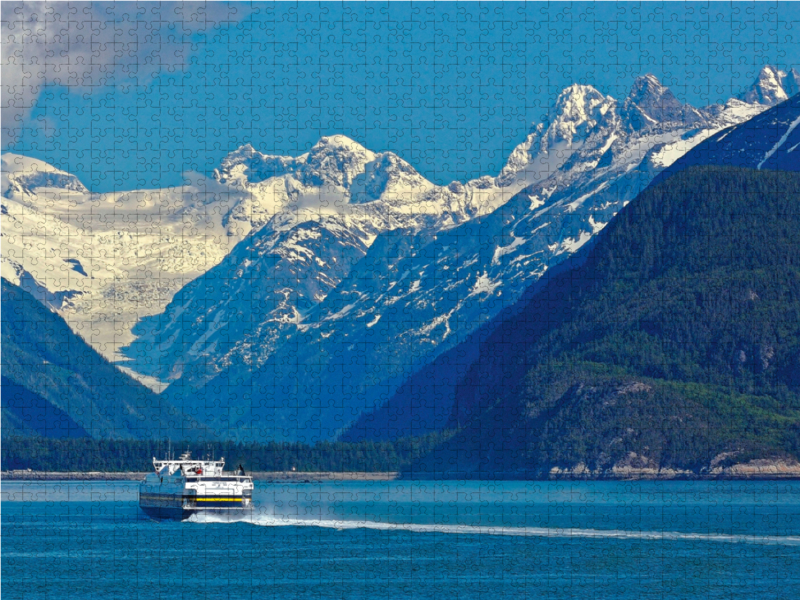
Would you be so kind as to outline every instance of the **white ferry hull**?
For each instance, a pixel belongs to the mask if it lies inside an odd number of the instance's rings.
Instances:
[[[188,451],[177,460],[154,461],[155,471],[149,474],[139,485],[139,506],[145,514],[154,519],[184,520],[195,514],[205,514],[226,515],[233,519],[238,519],[249,514],[252,504],[253,483],[252,478],[245,475],[242,467],[237,474],[227,474],[223,472],[224,460],[193,460]]]
[[[187,496],[176,494],[164,494],[140,493],[139,506],[146,515],[152,518],[162,520],[184,520],[196,514],[228,515],[233,518],[240,518],[250,513],[252,506],[249,498],[239,497],[226,497],[228,498]]]

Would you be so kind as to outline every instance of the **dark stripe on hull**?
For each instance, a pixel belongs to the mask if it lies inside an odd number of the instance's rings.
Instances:
[[[245,497],[239,496],[205,496],[158,494],[140,494],[139,499],[140,504],[156,506],[168,505],[169,506],[180,506],[186,504],[196,505],[201,507],[211,504],[218,504],[222,506],[241,506]],[[247,499],[251,498],[247,495]]]
[[[139,507],[148,517],[159,520],[185,520],[195,514],[209,514],[231,520],[239,520],[252,514],[252,507],[240,507],[189,509],[143,506]]]

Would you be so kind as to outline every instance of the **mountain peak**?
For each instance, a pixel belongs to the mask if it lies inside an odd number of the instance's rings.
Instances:
[[[214,178],[221,183],[234,184],[257,183],[286,173],[296,166],[298,159],[290,157],[263,154],[255,149],[250,143],[246,143],[224,157],[219,168],[214,170]]]
[[[385,152],[375,156],[375,160],[366,165],[363,179],[360,176],[351,188],[351,203],[363,203],[383,199],[393,205],[415,203],[420,195],[431,190],[434,186],[415,170],[413,166],[393,152]]]
[[[791,68],[782,81],[784,90],[787,94],[790,97],[800,93],[800,73],[796,68]]]
[[[335,134],[328,136],[324,136],[312,147],[311,152],[323,148],[339,148],[359,152],[368,152],[366,148],[358,142],[342,134]]]
[[[334,185],[342,187],[349,187],[357,176],[364,172],[366,164],[374,160],[376,155],[357,142],[344,135],[338,134],[323,137],[311,148],[303,169],[305,183],[318,186],[325,185]]]
[[[595,88],[589,85],[573,84],[562,91],[557,98],[553,110],[554,115],[547,129],[547,136],[548,146],[561,142],[572,143],[586,137],[589,133],[606,114],[615,103],[612,98],[604,95]]]
[[[18,194],[22,196],[36,194],[36,188],[56,188],[88,195],[89,191],[75,175],[59,169],[42,160],[11,153],[3,153],[2,158],[2,189],[0,193],[9,198]]]
[[[237,154],[252,155],[256,154],[256,151],[252,144],[248,142],[240,147],[231,154]]]
[[[606,100],[605,96],[591,85],[573,84],[561,91],[555,102],[555,110],[557,114],[569,113],[574,110],[579,111],[594,107]]]
[[[682,119],[686,114],[685,107],[675,96],[670,89],[662,84],[654,74],[646,74],[636,78],[632,87],[622,106],[621,114],[629,126],[634,130],[641,130],[665,121],[672,121]]]
[[[760,104],[770,106],[777,104],[785,100],[790,96],[783,85],[788,84],[796,89],[798,81],[798,75],[796,70],[792,69],[789,74],[771,65],[766,65],[760,71],[754,83],[738,97],[742,100],[751,104]]]
[[[644,93],[653,93],[662,94],[666,91],[669,91],[653,73],[648,73],[636,78],[629,94],[631,96]]]
[[[258,156],[262,156],[249,142],[228,153],[222,160],[220,164],[220,169],[223,170],[231,166],[253,158]]]

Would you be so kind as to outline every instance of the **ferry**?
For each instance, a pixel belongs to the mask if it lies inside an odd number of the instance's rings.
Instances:
[[[246,474],[241,464],[235,473],[224,473],[224,457],[217,460],[208,457],[204,460],[191,458],[191,452],[187,451],[177,459],[153,460],[154,472],[149,473],[139,486],[139,506],[144,513],[153,518],[183,520],[196,513],[214,513],[232,516],[240,516],[252,508],[253,479]]]

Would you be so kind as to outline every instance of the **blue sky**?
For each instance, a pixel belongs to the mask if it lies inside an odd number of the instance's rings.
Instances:
[[[3,3],[4,64],[3,149],[41,158],[78,175],[91,190],[108,191],[180,184],[185,171],[211,172],[228,152],[249,141],[261,152],[290,155],[306,152],[323,134],[344,133],[375,151],[394,150],[431,180],[441,184],[499,172],[512,148],[524,138],[532,123],[540,122],[559,91],[573,82],[589,84],[617,98],[625,97],[636,75],[653,72],[683,100],[698,106],[726,99],[751,83],[762,65],[800,66],[800,6],[789,3],[647,3],[643,4],[407,3],[186,4],[80,3],[42,5]]]

